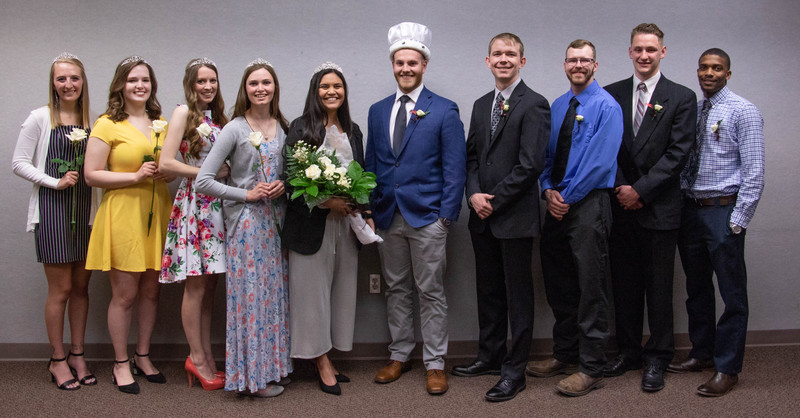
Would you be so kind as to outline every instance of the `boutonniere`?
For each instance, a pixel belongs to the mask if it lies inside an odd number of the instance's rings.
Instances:
[[[502,105],[503,115],[501,116],[505,117],[510,107],[509,102],[508,100],[505,100]]]
[[[722,120],[718,120],[717,123],[713,124],[711,127],[711,132],[715,134],[715,138],[718,142],[719,140],[719,135],[720,137],[719,130],[721,126]]]
[[[427,116],[431,112],[426,112],[422,110],[412,110],[411,113],[413,117],[413,121],[414,120],[422,119]]]
[[[648,103],[647,107],[653,109],[653,113],[652,117],[655,118],[658,114],[660,112],[663,110],[663,106],[659,104],[657,101],[655,105]]]
[[[584,120],[584,116],[579,114],[575,116],[575,119],[577,123],[578,127],[578,132],[580,131],[580,127],[582,123]]]

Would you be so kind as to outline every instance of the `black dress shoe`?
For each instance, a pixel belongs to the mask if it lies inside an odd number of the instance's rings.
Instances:
[[[500,367],[491,365],[480,360],[475,360],[472,364],[468,365],[454,366],[451,371],[452,374],[456,376],[467,377],[472,377],[484,375],[500,375]]]
[[[526,381],[524,377],[517,380],[501,378],[499,382],[486,393],[485,398],[487,401],[496,402],[511,400],[520,392],[526,388]]]
[[[323,382],[322,378],[318,374],[318,381],[320,389],[324,392],[330,394],[338,396],[341,395],[341,388],[338,381],[332,385],[327,385]]]
[[[649,392],[657,392],[664,388],[664,372],[662,366],[657,364],[648,364],[643,372],[641,383],[642,390]]]
[[[613,377],[620,376],[630,370],[637,370],[641,368],[641,361],[622,355],[618,355],[614,360],[606,364],[603,370],[605,377]]]

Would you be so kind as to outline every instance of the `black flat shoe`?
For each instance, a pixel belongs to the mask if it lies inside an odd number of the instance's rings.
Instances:
[[[160,372],[153,374],[146,374],[137,366],[135,361],[135,357],[149,357],[149,353],[142,355],[138,353],[135,353],[135,356],[132,362],[132,371],[133,375],[143,375],[148,382],[162,384],[166,383],[166,379],[164,375]]]
[[[80,385],[72,387],[69,386],[80,382],[74,378],[66,381],[59,384],[56,380],[55,375],[50,370],[50,366],[55,362],[61,362],[66,361],[67,357],[57,359],[51,357],[48,366],[48,371],[51,376],[51,381],[56,384],[57,388],[61,390],[73,391],[81,388]]]
[[[131,394],[138,394],[140,390],[138,383],[134,381],[133,383],[126,385],[121,386],[117,385],[119,391],[124,393]],[[112,366],[112,381],[116,386],[117,382],[115,374],[115,368],[116,367]],[[120,361],[115,360],[114,363],[120,364],[124,363],[128,363],[128,359]]]
[[[86,386],[91,386],[97,384],[97,380],[95,376],[90,372],[89,374],[79,379],[80,384]],[[69,352],[67,358],[67,362],[69,366],[69,361],[70,356],[80,357],[84,357],[84,352],[79,353],[75,353]],[[77,376],[77,371],[70,366],[70,369],[73,374]]]
[[[336,381],[339,383],[347,383],[351,382],[351,379],[345,375],[340,373],[335,375]]]
[[[340,394],[341,396],[341,388],[338,381],[333,385],[327,385],[323,382],[322,378],[318,374],[318,382],[321,390],[326,393],[339,396]]]

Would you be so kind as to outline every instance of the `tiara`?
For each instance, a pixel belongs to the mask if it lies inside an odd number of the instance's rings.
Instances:
[[[215,62],[206,57],[203,57],[192,60],[189,64],[190,67],[201,65],[210,65],[216,67],[216,66]]]
[[[246,66],[246,69],[257,65],[265,65],[274,68],[270,62],[265,60],[262,58],[257,58],[252,61]]]
[[[331,69],[335,70],[341,73],[343,73],[343,72],[342,68],[338,65],[330,61],[326,61],[320,65],[314,70],[314,74],[316,74],[320,72],[321,71]]]
[[[141,62],[147,65],[149,65],[149,63],[143,58],[137,55],[135,55],[127,58],[120,63],[120,66],[122,66],[136,62]]]
[[[56,63],[57,61],[70,59],[74,59],[80,61],[78,57],[68,52],[62,52],[62,53],[53,59],[53,63]]]

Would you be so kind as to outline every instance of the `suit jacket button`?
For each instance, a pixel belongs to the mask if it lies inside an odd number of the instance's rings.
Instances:
[[[399,184],[395,184],[394,187],[396,189],[400,188],[399,187]]]
[[[492,164],[492,162],[488,161],[487,161],[486,165],[489,166],[493,165]]]
[[[398,162],[396,162],[395,165],[397,167],[399,167],[400,163]]]

